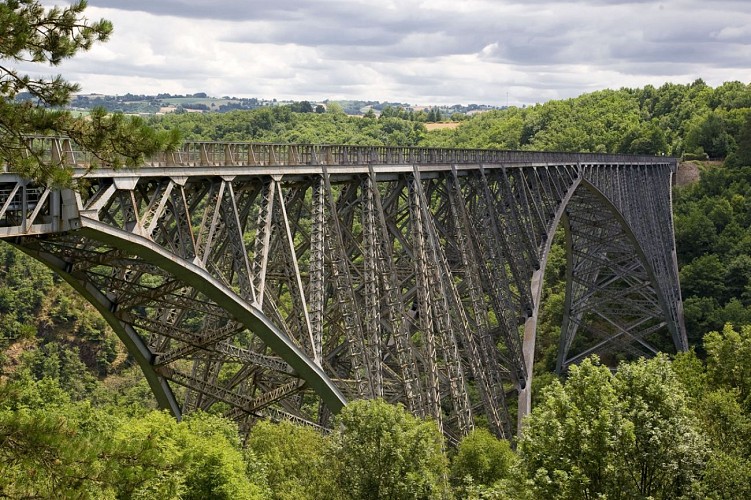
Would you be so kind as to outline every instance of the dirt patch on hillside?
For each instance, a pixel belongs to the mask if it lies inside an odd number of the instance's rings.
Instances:
[[[683,186],[697,182],[700,177],[700,170],[699,165],[693,162],[680,162],[678,165],[677,172],[675,178],[675,184],[678,186]]]
[[[6,380],[8,376],[14,373],[21,361],[21,357],[23,353],[34,349],[36,345],[36,341],[31,339],[23,339],[10,345],[4,352],[6,359],[0,375],[0,381]]]
[[[679,162],[678,169],[675,178],[675,185],[680,186],[687,185],[698,181],[703,170],[709,170],[723,166],[724,162],[725,161],[717,160],[695,161]]]

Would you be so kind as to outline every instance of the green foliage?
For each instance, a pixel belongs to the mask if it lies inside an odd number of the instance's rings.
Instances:
[[[29,374],[36,380],[49,379],[57,381],[64,390],[75,399],[85,399],[92,391],[96,383],[96,379],[87,370],[86,366],[81,360],[76,349],[72,349],[61,345],[55,342],[41,345],[38,349],[26,351],[23,355],[23,363],[29,370]],[[14,377],[22,376],[24,371],[20,370],[14,373]]]
[[[651,360],[622,364],[614,377],[610,370],[589,359],[571,368],[566,385],[555,382],[547,388],[543,400],[528,418],[519,446],[520,454],[533,495],[544,498],[596,498],[601,495],[610,498],[673,498],[689,493],[700,478],[706,451],[697,429],[698,424],[689,408],[688,399],[664,355]]]
[[[0,24],[5,34],[0,40],[0,53],[4,58],[17,62],[46,62],[52,65],[58,65],[65,59],[73,57],[80,50],[89,50],[94,41],[107,41],[113,29],[111,22],[104,20],[89,24],[82,15],[87,5],[87,1],[81,0],[63,9],[57,7],[47,10],[37,1],[27,0],[6,0],[0,6]],[[61,105],[67,103],[69,94],[79,89],[76,85],[61,81],[51,86],[44,81],[30,79],[27,75],[22,76],[15,70],[3,68],[3,76],[0,92],[12,98],[22,91],[27,90],[40,99],[52,105]]]
[[[293,107],[287,106],[268,107],[250,111],[237,111],[220,114],[172,114],[154,118],[151,123],[155,129],[166,131],[177,130],[188,140],[235,141],[254,141],[258,142],[369,145],[412,146],[418,145],[426,133],[424,124],[382,114],[379,120],[346,116],[343,112],[336,112],[334,104],[330,102],[328,112],[324,114],[318,113],[295,112]]]
[[[682,291],[688,296],[704,295],[702,294],[718,297],[724,297],[727,291],[725,280],[727,269],[717,255],[711,254],[709,255],[702,255],[693,260],[690,264],[684,265],[680,272],[680,276]]]
[[[480,114],[456,129],[427,133],[420,120],[435,119],[435,112],[414,113],[402,108],[385,108],[381,117],[349,118],[332,102],[325,113],[303,102],[246,112],[170,115],[148,124],[161,131],[135,137],[155,144],[179,129],[188,139],[549,149],[657,154],[695,151],[731,155],[725,167],[704,168],[700,182],[675,191],[675,226],[687,328],[697,350],[678,355],[672,365],[664,357],[621,365],[616,375],[591,360],[572,368],[565,383],[552,374],[536,375],[535,406],[515,456],[507,444],[478,429],[461,441],[449,469],[458,496],[464,498],[662,498],[685,497],[728,498],[749,496],[751,471],[751,347],[751,171],[749,147],[751,96],[749,86],[735,82],[712,89],[699,80],[691,84],[597,92],[574,99]],[[0,359],[0,442],[13,444],[0,447],[0,496],[111,498],[448,498],[449,468],[443,441],[434,424],[421,421],[382,401],[354,402],[343,411],[332,434],[326,436],[288,424],[257,423],[248,437],[247,450],[241,451],[235,426],[215,416],[197,414],[180,423],[165,414],[149,411],[154,399],[139,370],[129,363],[120,343],[98,315],[40,265],[6,246],[0,246],[0,345],[27,351],[22,355],[6,353]],[[539,359],[536,369],[553,367],[564,295],[561,282],[565,266],[563,247],[553,244],[545,276],[546,286],[539,324]],[[125,118],[95,114],[91,123],[135,151]],[[96,150],[111,146],[80,124],[81,142]],[[28,114],[40,113],[39,120],[57,120],[52,112],[27,103]],[[2,16],[14,15],[13,4],[6,1]],[[57,124],[74,123],[63,116]]]
[[[519,452],[528,476],[532,483],[533,495],[545,498],[593,498],[600,494],[618,491],[622,488],[623,479],[613,473],[618,469],[615,461],[619,435],[623,433],[626,424],[616,410],[617,398],[609,369],[587,358],[581,365],[572,367],[566,385],[554,380],[544,391],[543,399],[526,420],[522,438],[519,443]]]
[[[535,379],[533,386],[533,401],[537,398],[540,389],[548,379],[556,376],[552,374],[556,367],[561,327],[563,320],[565,297],[566,252],[564,245],[564,233],[563,228],[559,226],[549,253],[544,278],[543,295],[537,328]]]
[[[290,105],[290,109],[294,112],[299,113],[310,113],[314,112],[314,109],[309,101],[298,101],[300,102],[295,102]]]
[[[689,351],[677,353],[672,364],[673,371],[681,382],[689,397],[696,399],[700,397],[707,389],[707,380],[705,367],[703,362],[697,355],[695,348],[693,346]]]
[[[660,355],[649,361],[642,359],[635,362],[620,365],[613,379],[613,386],[619,400],[618,410],[628,424],[619,440],[619,452],[623,460],[624,470],[630,478],[627,484],[633,495],[642,498],[672,498],[687,495],[700,479],[707,450],[701,434],[698,430],[699,424],[690,408],[690,403],[666,356]]]
[[[739,499],[751,498],[751,460],[747,457],[730,454],[720,451],[716,451],[710,456],[701,485],[697,488],[696,496],[703,499],[712,500]]]
[[[668,145],[665,133],[657,121],[653,120],[648,122],[644,121],[630,129],[624,136],[617,152],[629,154],[652,155],[668,152]]]
[[[158,432],[165,427],[169,428],[168,420],[178,427],[174,437],[176,449],[183,451],[176,458],[175,469],[182,468],[184,491],[181,498],[198,500],[207,498],[222,499],[248,499],[261,498],[264,492],[263,488],[250,482],[246,474],[246,467],[258,464],[246,464],[240,448],[237,430],[233,423],[216,416],[199,413],[190,414],[183,423],[177,425],[172,417],[163,413],[150,413],[161,416],[157,424],[150,432]]]
[[[23,372],[12,380],[0,385],[0,409],[15,411],[22,409],[29,409],[33,410],[67,405],[71,400],[70,395],[62,388],[57,380],[49,378],[37,380],[32,377],[27,372]]]
[[[247,447],[263,465],[267,475],[268,483],[272,498],[280,500],[284,499],[319,498],[331,497],[335,486],[332,482],[327,456],[329,452],[330,441],[316,431],[286,422],[275,424],[268,422],[261,422],[254,426],[248,438]]]
[[[708,355],[707,364],[707,375],[713,386],[737,390],[739,400],[747,412],[751,412],[751,324],[742,326],[737,330],[727,323],[721,332],[710,332],[705,336],[704,345]]]
[[[703,169],[699,182],[676,190],[674,196],[675,232],[686,325],[690,342],[698,344],[707,332],[721,329],[727,321],[738,325],[751,323],[751,212],[751,166],[718,166]]]
[[[712,157],[725,157],[738,149],[738,155],[744,158],[751,157],[748,138],[751,127],[747,117],[751,107],[751,86],[736,82],[728,82],[714,89],[699,80],[689,85],[666,84],[658,88],[647,86],[642,89],[603,90],[560,101],[553,101],[525,108],[512,108],[484,113],[467,120],[455,130],[445,130],[429,133],[423,144],[430,146],[622,153],[643,154],[680,154],[699,152],[699,159],[705,159],[705,153]],[[740,164],[751,164],[745,160]]]
[[[456,453],[451,462],[451,470],[452,480],[455,485],[461,486],[467,482],[481,486],[490,486],[508,477],[516,461],[516,457],[511,449],[508,441],[498,439],[485,429],[475,429],[460,441]]]
[[[17,411],[0,411],[0,496],[15,498],[114,498],[106,486],[108,470],[99,459],[99,448],[105,445],[100,441],[94,442],[86,436],[82,436],[64,413],[56,411],[38,411],[21,410]]]
[[[723,158],[735,149],[736,145],[735,140],[728,132],[723,113],[719,112],[712,112],[700,120],[695,121],[686,135],[685,140],[685,151],[694,152],[700,151],[705,153],[711,158]]]
[[[126,368],[124,348],[99,313],[72,290],[42,264],[6,244],[0,244],[0,338],[12,345],[16,343],[26,343],[25,353],[18,359],[37,379],[46,376],[60,380],[63,386],[78,398],[89,397],[97,376],[115,374]]]
[[[338,115],[342,116],[345,114],[344,109],[341,104],[340,104],[336,102],[330,102],[327,104],[327,108],[326,112],[333,115]]]
[[[241,451],[236,429],[233,424],[219,417],[197,413],[179,423],[166,413],[153,411],[142,416],[130,417],[114,406],[96,408],[85,402],[73,402],[53,379],[46,378],[39,381],[27,378],[0,385],[0,474],[0,496],[44,498],[181,498],[186,499],[221,498],[260,499],[268,496],[259,464]]]
[[[729,389],[725,388],[708,388],[707,392],[696,397],[698,413],[702,417],[704,434],[716,450],[740,456],[748,456],[751,451],[751,419],[748,412],[744,410],[739,402],[739,394],[736,388]]]
[[[342,492],[349,498],[370,499],[390,498],[395,499],[414,499],[447,498],[449,494],[447,481],[448,463],[443,451],[443,437],[433,422],[423,421],[411,415],[401,405],[393,406],[381,400],[350,402],[337,418],[338,429],[333,437],[333,456],[336,467],[335,475]]]
[[[751,327],[746,325],[737,330],[727,324],[721,332],[710,332],[705,337],[704,342],[707,358],[705,363],[692,351],[679,355],[673,365],[673,369],[678,375],[691,399],[691,406],[695,409],[701,431],[711,449],[701,482],[695,492],[697,497],[718,499],[723,498],[746,498],[751,490],[751,464],[748,459],[751,454],[751,414],[748,403],[749,373],[747,367],[751,334]]]
[[[737,163],[741,165],[751,165],[751,112],[747,113],[744,121],[738,133],[737,142],[738,147],[737,152]]]
[[[704,152],[703,148],[698,147],[695,151],[691,152],[684,152],[681,158],[684,161],[707,160],[709,159],[709,156]]]

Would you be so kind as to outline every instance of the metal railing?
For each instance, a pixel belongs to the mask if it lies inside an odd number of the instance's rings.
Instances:
[[[251,143],[247,142],[197,142],[187,141],[176,151],[159,153],[145,160],[143,166],[159,167],[180,166],[215,166],[219,167],[242,166],[329,165],[333,166],[378,164],[383,165],[481,164],[662,164],[675,162],[674,158],[662,156],[556,152],[518,151],[458,148],[454,149],[442,148],[339,145]],[[70,139],[57,137],[29,137],[28,146],[44,161],[59,162],[76,168],[107,167],[91,153],[83,150]]]

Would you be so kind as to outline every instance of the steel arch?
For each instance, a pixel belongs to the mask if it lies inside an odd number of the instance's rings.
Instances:
[[[560,373],[571,363],[581,360],[584,356],[607,350],[607,345],[625,336],[642,345],[651,355],[658,351],[642,339],[663,326],[668,328],[676,350],[686,350],[688,346],[685,331],[681,325],[664,319],[679,316],[675,309],[681,305],[668,302],[664,289],[667,284],[660,280],[653,266],[654,260],[660,256],[650,256],[643,246],[630,222],[612,200],[591,181],[583,179],[578,192],[565,208],[561,223],[565,229],[565,243],[567,260],[566,287],[563,322],[556,370]],[[571,358],[567,358],[585,314],[593,314],[611,323],[616,329],[616,333]],[[639,316],[639,327],[651,322],[646,330],[640,333],[635,325],[621,324],[605,316],[607,307],[612,307],[615,299],[624,307],[618,313],[633,318]],[[620,290],[612,290],[623,277],[612,271],[616,267],[627,268],[631,279],[639,280],[639,284]],[[639,288],[640,299],[653,297],[652,310],[626,296]],[[594,233],[602,233],[598,248],[594,252],[590,249],[582,250],[582,242],[595,237]],[[590,218],[572,215],[577,203],[589,207]],[[578,218],[578,228],[573,229],[573,218]],[[586,259],[597,260],[587,265]],[[610,254],[620,261],[616,263]],[[673,256],[662,256],[670,260]],[[603,298],[607,293],[613,296]]]
[[[346,403],[346,399],[325,373],[288,338],[277,329],[263,313],[239,297],[207,272],[191,262],[176,257],[146,238],[119,230],[97,221],[81,217],[81,229],[75,230],[78,236],[103,243],[114,249],[123,250],[155,265],[177,277],[183,282],[207,295],[260,338],[294,370],[294,374],[299,377],[318,394],[331,411],[338,412]],[[181,409],[164,375],[154,364],[157,355],[150,349],[147,342],[128,324],[114,314],[118,306],[82,275],[77,275],[71,264],[54,255],[35,248],[34,244],[24,243],[22,236],[13,242],[16,247],[38,259],[57,272],[99,310],[134,356],[162,407],[170,410],[177,418],[181,417]]]

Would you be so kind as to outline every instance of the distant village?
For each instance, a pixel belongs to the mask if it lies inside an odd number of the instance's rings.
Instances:
[[[250,110],[270,106],[288,105],[293,107],[293,111],[304,112],[325,113],[334,105],[347,115],[360,116],[373,114],[378,115],[386,108],[399,109],[409,112],[416,112],[432,113],[448,119],[466,118],[475,114],[495,109],[502,109],[506,106],[495,106],[476,104],[443,106],[429,105],[417,105],[405,103],[356,100],[292,101],[283,101],[275,99],[241,98],[226,96],[218,98],[209,96],[204,92],[186,95],[159,94],[155,95],[135,95],[130,93],[122,95],[86,94],[75,94],[70,104],[70,109],[84,111],[100,106],[111,112],[149,115],[173,113],[220,113],[238,110]]]

